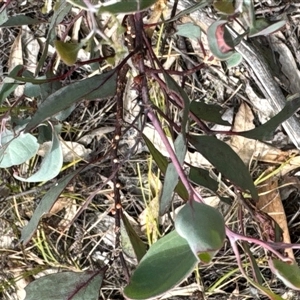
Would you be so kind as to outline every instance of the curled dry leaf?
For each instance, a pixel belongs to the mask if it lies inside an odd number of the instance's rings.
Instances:
[[[89,154],[91,153],[91,149],[86,149],[83,145],[76,142],[65,141],[61,143],[61,144],[63,155],[63,161],[66,162],[71,162],[78,159],[87,159]],[[53,142],[44,142],[40,147],[37,154],[43,157],[44,157],[46,153],[50,150],[52,143]]]
[[[278,188],[278,182],[277,178],[273,177],[264,182],[258,190],[259,192],[259,199],[256,205],[257,208],[269,214],[277,223],[283,232],[283,243],[291,243],[288,226],[285,213],[283,206]],[[292,249],[284,249],[287,256],[294,260],[295,258]]]
[[[22,40],[21,41],[22,34],[22,30],[20,30],[10,50],[10,53],[8,61],[8,72],[10,73],[15,67],[19,65],[23,65],[23,59]],[[24,87],[23,85],[19,85],[14,91],[14,96],[16,97],[21,97],[24,91]]]

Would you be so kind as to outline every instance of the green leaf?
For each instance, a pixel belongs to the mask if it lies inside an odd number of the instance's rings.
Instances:
[[[116,88],[116,81],[117,73],[115,69],[106,73],[82,80],[61,88],[57,91],[52,94],[39,106],[37,111],[27,125],[25,129],[27,132],[39,125],[48,118],[65,109],[69,107],[73,104],[83,99],[90,100],[97,98],[106,98],[115,94]]]
[[[42,162],[40,169],[34,174],[28,178],[23,178],[19,176],[15,175],[13,176],[17,179],[26,182],[41,182],[50,180],[57,176],[59,173],[63,164],[63,155],[62,150],[59,139],[57,135],[54,130],[52,138],[52,145],[50,150],[45,156]]]
[[[253,139],[264,140],[268,140],[272,139],[273,134],[276,129],[279,125],[285,121],[295,113],[300,107],[300,94],[296,94],[289,98],[288,97],[285,107],[277,114],[265,123],[262,125],[251,130],[243,132],[239,132],[238,134],[247,138]]]
[[[218,1],[214,1],[213,5],[216,10],[221,13],[227,15],[233,15],[235,12],[235,6],[233,2],[235,2],[232,0],[216,0]]]
[[[254,5],[252,0],[243,0],[243,11],[242,15],[244,18],[249,28],[252,28],[254,24],[256,19],[255,16],[255,12]]]
[[[192,23],[187,23],[183,24],[177,25],[177,29],[176,34],[188,38],[192,39],[196,41],[200,40],[201,38],[201,28],[198,26]]]
[[[160,202],[159,213],[161,216],[165,214],[168,210],[171,204],[173,199],[172,197],[174,190],[177,185],[179,180],[178,177],[178,173],[173,163],[169,163],[169,164],[166,170],[164,183],[163,185]],[[175,153],[177,157],[179,162],[182,166],[186,153],[186,142],[183,135],[179,134],[174,143]]]
[[[142,261],[141,260],[146,253],[146,247],[145,243],[144,243],[136,232],[131,225],[125,214],[123,212],[122,217],[122,222],[124,226],[121,227],[121,236],[122,250],[127,254],[125,242],[127,245],[128,239],[130,244],[130,245],[133,249],[136,257],[138,261]],[[127,236],[125,237],[124,233],[123,235],[122,232],[122,228],[124,227]],[[125,252],[124,250],[125,247]]]
[[[193,182],[199,185],[209,189],[214,192],[218,192],[217,191],[219,187],[219,183],[210,177],[209,173],[210,172],[205,169],[199,168],[192,166],[191,165],[189,175],[189,179]]]
[[[226,61],[227,66],[228,68],[232,68],[237,66],[242,62],[243,58],[241,54],[236,52],[237,53],[233,53],[232,56],[229,57]]]
[[[54,274],[47,275],[37,279],[32,282],[25,287],[26,295],[25,300],[59,300],[99,300],[99,291],[101,287],[105,271],[101,270],[99,271],[86,271],[78,273],[74,272],[62,272]]]
[[[298,265],[296,262],[290,263],[284,262],[280,260],[276,259],[270,259],[269,261],[269,265],[271,269],[271,270],[279,279],[283,281],[286,286],[292,289],[300,291],[300,270]]]
[[[73,172],[62,178],[54,185],[53,185],[43,197],[34,212],[28,224],[22,229],[20,241],[25,245],[27,244],[36,230],[41,217],[45,214],[49,212],[52,207],[59,196],[72,179],[79,173],[81,172],[83,168],[79,168],[79,169]]]
[[[22,14],[18,15],[16,15],[11,17],[2,24],[1,25],[0,27],[13,27],[27,25],[31,25],[40,24],[44,22],[42,21],[37,19],[33,19],[29,17]]]
[[[187,240],[195,256],[205,259],[205,262],[210,261],[211,255],[215,251],[219,250],[223,245],[225,238],[225,223],[223,217],[218,210],[205,204],[193,201],[192,203],[186,203],[182,209],[179,212],[175,220],[175,228],[179,235]]]
[[[249,190],[251,194],[254,199],[258,199],[258,194],[249,172],[245,165],[238,155],[232,150],[230,146],[213,136],[189,136],[189,140],[194,146],[197,150],[200,153],[226,178],[234,184],[243,190]]]
[[[127,13],[131,13],[144,10],[155,4],[156,0],[133,0],[135,1],[129,0],[123,0],[116,3],[108,5],[102,5],[99,10],[99,13],[108,12],[112,14]]]
[[[250,264],[252,269],[253,277],[254,277],[256,282],[261,285],[263,284],[263,280],[262,275],[258,266],[256,260],[251,251],[248,243],[244,241],[242,242],[242,246],[246,255],[248,256]]]
[[[197,259],[193,254],[186,240],[179,236],[177,232],[173,231],[162,238],[152,245],[146,255],[145,255],[130,279],[130,283],[124,288],[124,295],[130,299],[147,299],[161,295],[169,290],[178,284],[191,273],[197,263]]]
[[[14,137],[14,133],[6,129],[0,136],[1,143],[3,146],[0,151],[0,157],[1,159],[0,164],[0,168],[7,168],[12,166],[21,164],[25,162],[36,154],[38,150],[39,146],[36,138],[32,135],[28,133],[25,134],[21,131],[18,136]]]
[[[83,45],[80,43],[66,43],[62,41],[56,40],[55,42],[54,40],[54,45],[61,59],[66,65],[71,66],[76,62],[78,53],[80,49],[81,49]]]
[[[200,119],[206,121],[227,126],[231,125],[229,122],[222,119],[222,115],[220,112],[222,109],[222,107],[218,105],[212,104],[206,104],[205,102],[201,101],[192,101],[190,105],[190,111],[194,114]]]
[[[19,84],[20,83],[17,83],[9,77],[11,76],[15,76],[25,67],[21,65],[17,65],[9,74],[7,77],[5,77],[3,82],[1,86],[0,95],[0,106],[6,98],[16,89]]]
[[[221,20],[213,22],[208,28],[207,31],[207,35],[208,45],[213,55],[220,60],[226,60],[230,58],[234,52],[232,47],[233,41],[230,40],[229,41],[227,35],[225,40],[225,25],[228,21]]]
[[[0,27],[3,27],[3,24],[8,21],[8,17],[6,7],[5,9],[1,9],[0,14]]]
[[[143,138],[152,156],[158,167],[163,174],[165,174],[167,169],[168,164],[168,160],[157,150],[149,139],[144,135],[143,134]],[[183,184],[179,178],[179,181],[175,189],[175,190],[180,197],[184,200],[187,201],[189,198],[188,192]]]
[[[263,18],[255,20],[254,25],[251,29],[250,27],[249,37],[253,37],[261,35],[268,35],[273,33],[279,30],[286,25],[286,20],[284,20],[273,22],[266,20],[268,19],[261,19]]]

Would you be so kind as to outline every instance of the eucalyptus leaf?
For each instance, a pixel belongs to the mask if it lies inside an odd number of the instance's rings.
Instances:
[[[189,179],[193,182],[199,185],[209,189],[214,192],[218,192],[217,191],[219,187],[219,183],[213,179],[209,176],[209,171],[205,169],[198,168],[191,165],[189,175]]]
[[[179,180],[178,177],[178,173],[173,163],[169,163],[165,174],[165,178],[162,190],[159,209],[159,213],[161,216],[165,214],[168,210],[172,202],[173,198],[172,196],[175,188],[177,185]],[[174,143],[175,153],[177,157],[179,162],[182,166],[186,153],[186,142],[183,135],[179,134]]]
[[[214,104],[206,104],[205,102],[201,101],[192,101],[190,105],[190,111],[194,114],[200,119],[206,121],[211,122],[222,125],[228,126],[232,125],[229,122],[222,119],[222,112],[221,114],[222,107],[218,105]]]
[[[208,45],[213,55],[220,60],[226,60],[230,58],[234,52],[233,49],[232,45],[228,45],[228,40],[225,40],[225,24],[228,22],[224,20],[219,20],[214,22],[208,27],[207,31],[207,35]]]
[[[226,15],[233,15],[235,12],[235,1],[231,0],[225,0],[227,1],[221,0],[215,0],[213,4],[214,8],[219,12]]]
[[[255,14],[254,5],[252,0],[243,0],[243,12],[242,16],[246,19],[246,23],[247,23],[249,28],[252,28],[254,26],[256,18],[255,19]]]
[[[226,178],[231,181],[235,185],[243,190],[249,190],[253,198],[256,200],[258,199],[258,195],[257,191],[250,174],[248,170],[243,162],[239,156],[233,151],[229,145],[213,136],[189,136],[189,140],[200,153]]]
[[[185,24],[177,25],[177,29],[176,34],[188,38],[192,39],[196,41],[200,40],[201,38],[201,28],[198,26],[192,23],[183,23]]]
[[[208,263],[215,251],[219,250],[223,245],[225,238],[225,223],[223,217],[218,210],[205,204],[193,201],[186,203],[176,216],[175,225],[176,230],[180,236],[186,239],[195,256],[199,258],[203,262]]]
[[[163,174],[165,174],[167,169],[168,164],[168,160],[158,151],[149,139],[144,135],[143,134],[143,138],[152,156],[158,167]],[[176,187],[175,186],[175,190],[182,199],[186,201],[189,199],[189,196],[187,191],[181,180],[179,178],[179,181]]]
[[[26,295],[25,300],[37,300],[35,299],[44,300],[64,300],[95,300],[99,299],[99,291],[102,284],[103,279],[105,271],[101,269],[97,271],[71,272],[63,272],[47,275],[39,278],[35,280],[29,284],[25,287]]]
[[[290,263],[284,262],[278,259],[270,259],[269,261],[269,265],[271,269],[272,272],[281,280],[282,280],[287,287],[300,291],[300,270],[298,265],[296,262]]]
[[[129,0],[123,0],[113,4],[103,5],[99,8],[99,13],[108,12],[112,14],[127,13],[131,13],[144,10],[155,4],[156,0],[133,0],[135,1]]]
[[[1,144],[4,145],[0,149],[0,168],[6,168],[24,163],[31,158],[37,153],[39,146],[37,140],[32,134],[20,132],[15,138],[14,132],[8,130],[4,130],[0,136]]]
[[[296,94],[287,99],[287,100],[286,104],[282,110],[277,114],[265,123],[253,129],[248,131],[240,132],[238,134],[247,138],[254,139],[263,140],[261,141],[273,139],[272,138],[272,137],[276,128],[294,114],[300,107],[300,94]]]
[[[243,58],[241,54],[237,52],[236,52],[232,54],[233,55],[229,57],[226,61],[226,63],[228,68],[232,68],[237,66],[242,62]]]
[[[27,125],[25,129],[26,131],[30,131],[37,126],[50,117],[69,107],[80,100],[84,99],[88,100],[92,100],[96,98],[101,99],[114,95],[116,90],[116,81],[117,73],[115,69],[106,73],[82,80],[71,84],[67,86],[63,87],[52,94],[39,106],[37,111]]]
[[[122,217],[121,236],[122,250],[126,253],[124,254],[128,254],[126,250],[127,249],[132,247],[135,255],[138,261],[142,261],[141,260],[146,253],[146,246],[144,242],[141,239],[132,226],[129,221],[125,214],[123,212]],[[122,228],[124,228],[126,232],[126,234],[122,234]]]
[[[146,254],[143,258],[131,277],[129,284],[125,287],[124,292],[127,299],[149,299],[163,294],[178,284],[189,275],[197,264],[197,259],[194,255],[185,239],[179,236],[177,232],[173,231],[162,238],[152,245]]]
[[[21,14],[19,15],[15,15],[8,18],[4,23],[0,25],[0,27],[13,27],[27,25],[31,25],[40,24],[44,22],[38,19],[34,19],[28,16]]]
[[[76,62],[78,53],[80,49],[81,49],[83,45],[80,43],[66,43],[62,41],[56,40],[55,42],[54,40],[54,45],[61,59],[66,65],[71,66]]]
[[[9,17],[8,19],[7,10],[5,9],[1,9],[0,14],[0,27],[3,27],[3,24],[8,21]]]
[[[17,66],[13,68],[13,69],[9,74],[8,76],[3,79],[5,80],[1,83],[0,96],[0,106],[6,98],[16,89],[19,84],[9,77],[11,76],[15,76],[25,67],[21,65],[17,65]]]
[[[266,20],[268,19],[261,19],[263,18],[255,20],[254,25],[251,29],[250,27],[249,37],[253,37],[261,35],[265,35],[265,36],[273,33],[279,30],[286,25],[286,20],[284,20],[273,22]]]
[[[23,178],[19,176],[15,175],[13,176],[19,180],[26,182],[38,182],[47,181],[56,177],[59,173],[63,164],[63,155],[62,150],[59,139],[57,135],[54,130],[52,137],[53,135],[52,141],[52,145],[50,150],[45,156],[38,171],[28,178]]]

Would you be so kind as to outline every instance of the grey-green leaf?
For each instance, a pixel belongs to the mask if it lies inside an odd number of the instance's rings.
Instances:
[[[264,140],[268,140],[272,139],[272,136],[274,132],[279,125],[285,121],[295,113],[300,107],[300,98],[299,94],[295,94],[295,95],[287,99],[287,101],[285,107],[277,114],[265,123],[262,125],[251,130],[243,132],[239,132],[238,134],[245,137],[252,139]]]
[[[18,136],[14,138],[14,133],[8,130],[6,130],[0,135],[0,139],[3,146],[0,151],[0,168],[5,168],[21,164],[25,162],[36,154],[38,150],[39,146],[36,138],[32,135],[28,133],[25,134],[21,131]]]
[[[116,80],[117,74],[116,70],[112,70],[112,71],[76,82],[67,86],[63,87],[49,96],[38,108],[37,112],[35,114],[26,126],[25,131],[27,132],[31,130],[40,124],[47,119],[59,112],[69,107],[73,104],[77,102],[82,99],[91,100],[96,98],[101,99],[114,95],[116,90]]]
[[[20,71],[25,67],[21,65],[17,65],[9,74],[8,76],[4,78],[4,80],[1,85],[0,96],[0,106],[6,98],[16,89],[19,84],[15,82],[16,81],[8,77],[12,76],[16,76],[18,73]]]
[[[250,27],[249,37],[253,37],[261,35],[268,35],[273,33],[279,30],[286,25],[286,20],[284,20],[273,22],[267,21],[267,19],[263,18],[255,20],[254,25],[251,29]]]
[[[50,150],[45,156],[42,162],[40,169],[35,173],[33,175],[26,179],[16,175],[14,175],[14,177],[22,181],[27,182],[38,182],[47,181],[52,179],[58,175],[60,171],[63,164],[63,156],[61,147],[59,139],[55,131],[53,133],[52,141],[52,145]]]
[[[177,29],[176,34],[182,36],[192,39],[196,41],[200,40],[201,36],[201,28],[198,26],[192,23],[185,23],[177,26]]]
[[[162,194],[161,196],[159,209],[159,213],[161,216],[165,214],[168,210],[171,204],[173,199],[172,197],[174,190],[177,185],[179,180],[178,177],[178,173],[173,163],[169,163],[165,174],[165,178],[162,190]],[[174,143],[175,153],[177,157],[180,164],[183,164],[186,153],[186,142],[183,134],[179,134]]]
[[[241,54],[237,52],[234,53],[226,60],[227,68],[229,68],[229,69],[237,66],[242,62],[243,58]]]
[[[195,183],[209,189],[214,192],[217,192],[219,186],[218,182],[213,179],[209,176],[209,171],[208,171],[205,169],[203,169],[191,166],[190,168],[189,177],[190,180]]]
[[[229,122],[222,119],[222,112],[221,114],[222,107],[218,105],[214,104],[206,104],[205,102],[201,101],[192,101],[190,105],[190,111],[194,114],[200,119],[206,121],[211,122],[222,125],[228,126],[232,125]]]
[[[290,263],[284,262],[278,259],[270,259],[269,261],[269,265],[272,272],[281,280],[282,280],[287,287],[300,291],[300,270],[298,265],[297,262]]]
[[[213,55],[217,58],[221,60],[225,60],[229,59],[234,52],[231,45],[228,45],[229,42],[234,43],[230,40],[228,40],[228,37],[225,37],[225,31],[224,27],[227,22],[228,21],[223,20],[219,20],[214,22],[208,27],[207,31],[207,35],[208,45]]]
[[[210,254],[220,249],[223,245],[225,238],[225,223],[223,217],[218,210],[205,204],[193,201],[185,204],[176,217],[175,222],[175,228],[179,235],[186,239],[192,250],[195,256],[199,257],[201,261],[201,254]],[[208,263],[209,261],[203,261]]]
[[[144,10],[155,4],[156,0],[134,0],[136,1],[128,0],[123,0],[112,4],[106,5],[102,5],[99,11],[99,13],[106,12],[108,12],[112,14],[127,13],[131,13]]]
[[[18,15],[12,16],[3,23],[0,27],[13,27],[25,25],[31,25],[40,24],[43,22],[40,20],[31,18],[31,17],[20,14],[21,15]]]
[[[159,152],[148,138],[144,135],[143,134],[143,138],[152,156],[158,167],[163,174],[165,174],[167,169],[168,164],[168,160]],[[179,178],[179,181],[175,189],[175,190],[182,199],[186,201],[189,199],[189,196],[187,191],[181,180]]]
[[[237,154],[232,150],[230,146],[213,136],[189,136],[189,140],[194,146],[197,150],[200,153],[226,178],[238,187],[245,191],[248,190],[251,194],[254,199],[258,199],[258,195],[257,191],[250,174],[248,170],[243,162]]]
[[[194,255],[185,239],[179,236],[177,232],[173,231],[162,238],[152,245],[140,263],[130,279],[130,283],[125,287],[124,292],[125,296],[129,299],[149,299],[163,294],[178,284],[191,273],[197,263],[197,259]]]
[[[26,296],[25,300],[59,300],[99,300],[99,292],[102,282],[104,275],[104,270],[100,270],[98,271],[70,272],[62,272],[54,274],[47,275],[40,278],[32,282],[25,288],[26,292]]]
[[[2,27],[4,23],[8,21],[7,9],[6,11],[6,9],[2,9],[0,13],[0,26]]]
[[[126,250],[127,249],[132,250],[128,248],[132,248],[134,252],[134,254],[139,262],[146,253],[146,246],[134,229],[131,225],[125,214],[123,212],[122,216],[121,236],[122,248],[125,253],[128,254]],[[125,229],[126,233],[127,234],[122,234],[123,233],[122,229]]]

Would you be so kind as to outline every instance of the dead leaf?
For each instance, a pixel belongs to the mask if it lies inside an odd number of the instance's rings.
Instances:
[[[81,158],[83,159],[87,159],[89,154],[91,153],[91,149],[85,148],[82,144],[76,143],[78,142],[63,141],[61,144],[63,155],[63,161],[66,162],[72,162],[76,160]],[[46,153],[50,150],[52,143],[53,142],[46,142],[39,146],[38,155],[44,157]]]
[[[277,178],[273,177],[264,182],[263,185],[258,188],[259,195],[259,199],[256,205],[256,207],[266,213],[275,220],[280,227],[283,231],[283,243],[291,243],[288,226],[285,213],[278,188],[278,182]],[[287,256],[294,260],[295,260],[294,254],[292,249],[284,249]]]
[[[27,71],[28,70],[34,74],[36,69],[38,56],[40,50],[40,46],[37,40],[28,26],[22,26],[22,38],[23,48],[26,58],[25,57]]]
[[[154,5],[150,17],[147,21],[148,24],[154,24],[158,22],[160,19],[162,14],[164,17],[166,17],[167,9],[167,1],[165,0],[158,0]],[[148,37],[152,37],[153,33],[155,29],[155,26],[150,26],[152,27],[147,27],[145,30]]]
[[[10,72],[18,65],[23,65],[23,54],[21,38],[22,36],[22,30],[20,30],[11,48],[9,57],[8,62],[8,72]],[[14,91],[14,95],[15,97],[19,97],[23,95],[24,89],[24,85],[19,85]]]
[[[278,157],[289,155],[281,150],[274,147],[268,145],[264,143],[253,139],[249,139],[238,135],[233,135],[230,140],[229,143],[232,148],[240,157],[247,166],[251,159],[262,161],[270,161],[274,163]],[[246,103],[242,103],[236,116],[234,121],[233,130],[238,132],[239,131],[245,131],[253,129],[255,127],[253,123],[254,116],[250,108]]]

